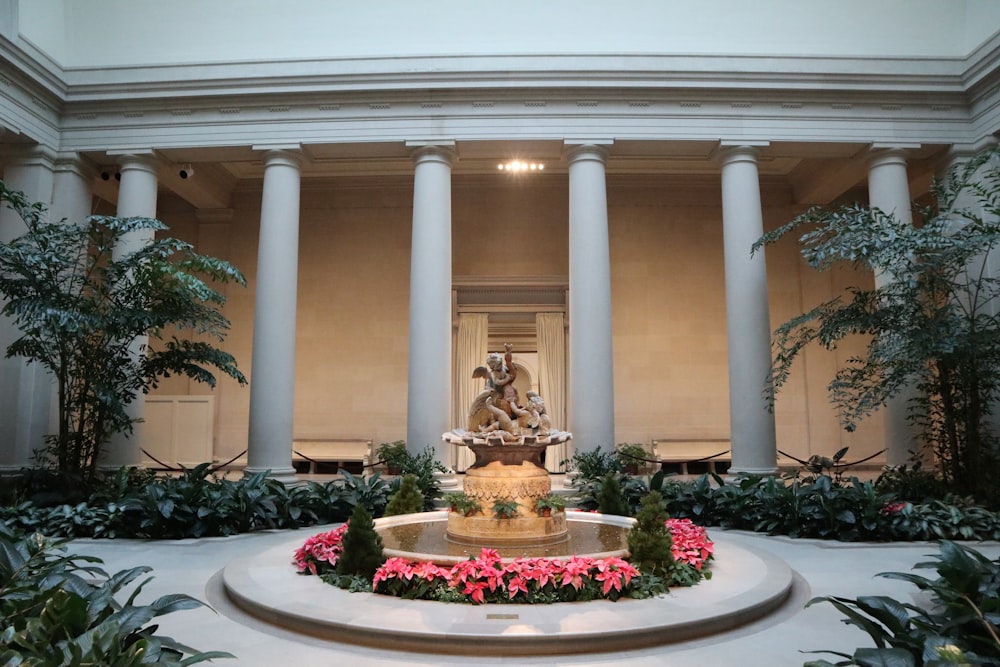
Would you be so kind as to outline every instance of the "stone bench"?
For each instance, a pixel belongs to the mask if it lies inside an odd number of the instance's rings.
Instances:
[[[293,463],[309,462],[309,474],[315,474],[320,463],[335,463],[340,469],[347,463],[360,463],[363,468],[370,465],[372,461],[372,441],[361,439],[315,438],[293,439]]]
[[[727,438],[659,438],[652,440],[653,457],[662,463],[678,464],[680,468],[680,474],[688,475],[688,464],[699,462],[707,463],[710,472],[716,472],[715,466],[717,462],[731,463],[731,441]]]

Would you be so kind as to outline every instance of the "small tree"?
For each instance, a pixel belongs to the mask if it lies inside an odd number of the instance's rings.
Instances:
[[[669,571],[673,563],[672,548],[672,536],[665,522],[669,518],[664,509],[662,495],[655,491],[649,493],[642,499],[635,526],[629,531],[627,538],[631,563],[645,573],[664,577]]]
[[[773,381],[777,389],[787,380],[793,360],[813,341],[831,350],[848,336],[867,336],[867,354],[847,360],[828,387],[846,430],[911,385],[918,390],[910,405],[910,413],[936,457],[945,480],[987,502],[995,500],[998,457],[996,437],[986,421],[1000,390],[1000,281],[988,272],[987,258],[1000,240],[1000,170],[997,149],[979,155],[932,186],[935,204],[915,208],[915,225],[906,227],[884,211],[857,205],[830,210],[814,208],[782,227],[765,235],[754,245],[755,250],[805,226],[811,227],[800,238],[802,256],[811,267],[822,271],[843,263],[872,271],[886,279],[873,289],[850,288],[848,298],[834,298],[783,324],[774,333]]]
[[[607,475],[602,479],[597,497],[598,505],[598,511],[605,514],[624,516],[630,516],[629,508],[624,498],[621,482],[617,474],[612,473]]]
[[[413,474],[405,474],[402,479],[399,489],[390,499],[385,510],[385,516],[389,516],[421,512],[424,508],[424,498],[419,489],[417,476]]]
[[[149,218],[92,216],[80,224],[48,221],[42,204],[29,204],[22,193],[10,190],[0,181],[0,200],[22,217],[27,232],[8,243],[0,243],[0,315],[10,318],[22,335],[7,348],[5,355],[35,361],[52,373],[58,390],[58,431],[48,438],[52,461],[62,473],[92,479],[100,459],[102,446],[112,434],[132,431],[132,420],[125,408],[140,393],[155,387],[160,378],[178,373],[214,387],[216,377],[207,369],[213,367],[246,384],[232,356],[207,342],[177,338],[177,333],[188,332],[222,341],[230,323],[219,311],[226,298],[208,283],[245,282],[241,273],[227,262],[197,254],[189,244],[172,238],[155,239],[131,253],[115,254],[125,235],[166,230],[161,222]],[[134,354],[133,341],[143,334],[162,343]]]
[[[363,577],[370,580],[385,560],[382,539],[375,530],[373,519],[363,504],[359,503],[355,507],[342,541],[343,552],[337,562],[336,571],[338,575],[345,576],[353,575]]]

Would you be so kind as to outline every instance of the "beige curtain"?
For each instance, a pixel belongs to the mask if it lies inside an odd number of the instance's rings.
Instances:
[[[488,340],[488,315],[483,313],[463,313],[459,315],[457,338],[455,348],[453,395],[452,423],[455,428],[466,428],[468,411],[474,399],[484,389],[484,380],[472,378],[473,369],[486,363]],[[469,448],[454,446],[451,465],[457,471],[463,471],[473,464],[475,457]]]
[[[544,401],[554,429],[565,430],[567,426],[565,419],[566,387],[566,340],[563,313],[536,313],[539,373],[539,392]],[[546,452],[546,469],[551,472],[565,472],[564,468],[561,464],[568,456],[567,444],[549,446]]]

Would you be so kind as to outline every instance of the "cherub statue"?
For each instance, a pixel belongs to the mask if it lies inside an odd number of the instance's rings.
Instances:
[[[537,435],[542,437],[549,436],[551,429],[551,419],[547,413],[545,403],[541,396],[535,392],[531,391],[526,393],[528,400],[527,406],[524,411],[529,414],[528,426],[537,431]]]
[[[472,405],[469,412],[468,426],[470,431],[484,433],[501,432],[505,440],[517,440],[515,424],[520,409],[518,395],[514,383],[517,373],[512,360],[512,345],[508,343],[505,347],[505,354],[490,353],[486,361],[487,365],[477,367],[472,374],[474,378],[482,378],[486,380],[486,389],[477,396]]]

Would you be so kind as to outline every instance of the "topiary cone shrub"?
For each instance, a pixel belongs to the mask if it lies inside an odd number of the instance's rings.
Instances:
[[[624,516],[629,516],[630,514],[628,506],[623,496],[621,483],[617,475],[613,473],[607,475],[603,478],[598,496],[598,511],[605,514]]]
[[[350,519],[348,530],[344,535],[342,543],[343,551],[337,562],[336,573],[341,576],[359,576],[370,580],[385,560],[381,536],[376,533],[373,520],[364,505],[359,503],[355,508]]]
[[[645,496],[641,502],[635,525],[630,531],[627,537],[631,563],[644,573],[660,576],[666,575],[673,564],[671,532],[666,525],[668,516],[663,507],[662,495],[654,491]]]
[[[386,507],[384,515],[390,516],[421,512],[424,507],[425,499],[419,489],[417,476],[413,474],[405,474],[402,479],[399,489],[391,498]]]

